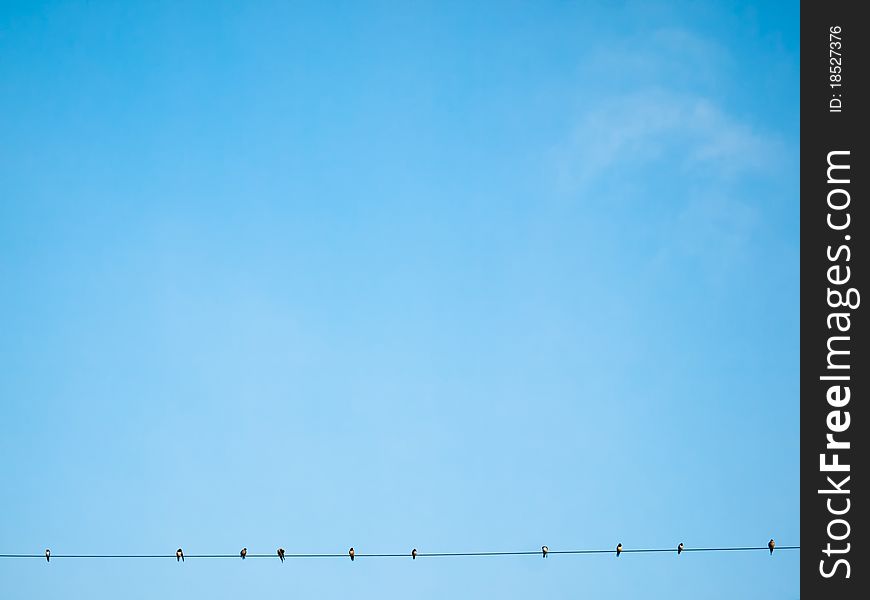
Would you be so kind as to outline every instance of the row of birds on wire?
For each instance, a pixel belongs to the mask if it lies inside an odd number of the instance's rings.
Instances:
[[[183,562],[185,557],[182,547],[176,550],[176,556],[177,562]],[[284,563],[285,557],[285,550],[279,547],[276,554],[280,561]],[[545,545],[541,547],[541,553],[543,558],[547,558],[549,551],[549,547]],[[622,543],[618,543],[615,549],[616,556],[619,557],[623,551],[623,547]],[[771,555],[773,554],[775,546],[774,538],[768,542],[768,548]],[[685,549],[684,545],[681,541],[675,549],[679,556]],[[353,546],[348,551],[348,555],[351,561],[354,561],[356,555]],[[243,547],[239,554],[242,560],[246,559],[247,555],[247,548]],[[416,559],[418,555],[418,551],[415,547],[410,553],[411,559]],[[50,549],[45,549],[45,559],[50,563],[51,554]]]

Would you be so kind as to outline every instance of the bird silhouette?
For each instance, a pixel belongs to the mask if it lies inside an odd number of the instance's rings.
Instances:
[[[677,550],[679,556],[679,554],[681,554],[684,548],[684,547],[683,543],[679,543]]]
[[[768,544],[768,547],[771,555],[772,555],[775,547],[775,543],[774,539],[771,539]]]
[[[416,559],[417,554],[417,550],[418,549],[414,548],[411,553],[412,559]]]
[[[618,558],[622,551],[622,544],[620,543],[619,542],[616,548],[616,554]]]
[[[543,546],[542,547],[542,554],[543,558],[546,558],[549,551],[548,547],[545,545]]]
[[[45,551],[45,555],[47,562],[50,562],[50,549],[46,549]]]
[[[354,559],[355,554],[354,549],[352,546],[349,550],[348,554],[349,554],[351,561],[355,560]]]
[[[176,554],[177,562],[180,561],[184,562],[184,556],[183,552],[181,548],[177,549]]]
[[[285,552],[283,548],[278,548],[277,552],[279,559],[280,557],[281,562],[284,562],[284,558]]]
[[[240,552],[240,555],[243,560],[246,558],[247,551],[246,547],[243,547]]]

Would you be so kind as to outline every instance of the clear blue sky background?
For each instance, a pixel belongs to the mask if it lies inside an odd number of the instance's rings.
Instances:
[[[799,544],[798,272],[798,3],[332,2],[1,2],[0,16],[0,552],[109,553],[236,553],[244,545],[252,552],[346,552],[460,551],[677,546]],[[747,553],[399,560],[197,560],[101,561],[0,559],[0,595],[11,598],[468,597],[797,598],[799,552]]]

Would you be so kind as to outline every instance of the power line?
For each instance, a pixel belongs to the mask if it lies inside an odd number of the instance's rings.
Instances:
[[[542,556],[542,550],[532,551],[490,551],[468,552],[417,552],[415,558],[464,557],[523,556]],[[51,553],[51,559],[140,559],[177,558],[175,553],[169,554],[57,554]],[[680,552],[722,552],[745,551],[769,551],[769,546],[738,546],[736,547],[684,547]],[[546,555],[560,555],[616,554],[616,549],[585,549],[561,550],[549,549]],[[349,559],[348,553],[285,553],[284,558],[332,558]],[[622,547],[620,553],[628,554],[635,553],[652,553],[677,552],[676,547],[664,548],[630,548]],[[405,553],[355,553],[354,558],[410,558],[411,552]],[[183,558],[200,559],[241,558],[237,552],[233,554],[185,554]],[[45,554],[22,554],[0,554],[0,558],[31,558],[46,559]],[[248,553],[245,558],[278,558],[277,553],[259,554]],[[792,550],[799,550],[801,546],[776,546],[775,551]]]

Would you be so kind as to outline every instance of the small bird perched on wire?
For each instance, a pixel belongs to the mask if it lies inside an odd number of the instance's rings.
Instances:
[[[349,550],[348,554],[349,554],[351,561],[355,560],[354,559],[355,554],[354,549],[352,546]]]
[[[618,558],[622,551],[622,544],[620,543],[619,542],[616,548],[616,554]]]
[[[240,552],[240,555],[243,560],[246,558],[247,551],[246,547],[243,547]]]
[[[543,546],[542,547],[542,557],[545,558],[546,558],[549,551],[548,547],[545,545]]]
[[[279,547],[277,550],[277,554],[281,561],[282,562],[284,562],[284,557],[285,553],[284,549]]]
[[[768,546],[771,555],[772,555],[775,547],[775,544],[774,539],[770,539]]]
[[[418,549],[414,548],[411,553],[412,559],[416,559],[417,554],[417,550]]]
[[[677,548],[678,555],[681,554],[684,548],[684,547],[683,543],[679,543],[678,547]]]
[[[181,548],[177,549],[176,554],[177,562],[180,561],[184,562],[184,556],[183,552]]]
[[[45,555],[47,562],[50,562],[50,549],[46,549],[45,551]]]

